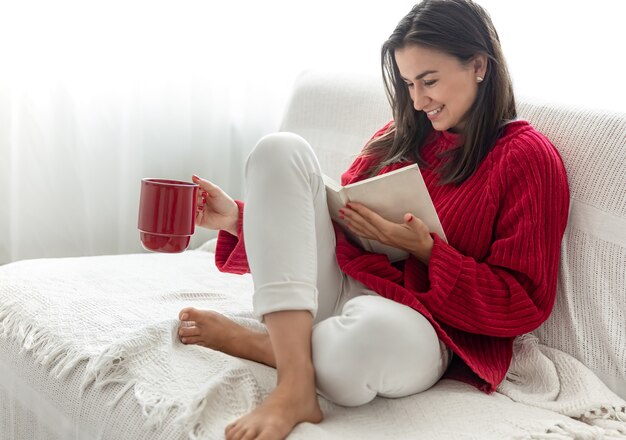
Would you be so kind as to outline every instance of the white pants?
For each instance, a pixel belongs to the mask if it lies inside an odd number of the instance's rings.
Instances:
[[[313,314],[312,354],[318,390],[323,396],[336,403],[348,406],[363,405],[377,396],[400,397],[424,391],[436,383],[449,365],[451,353],[438,339],[432,325],[419,313],[408,307],[382,297],[341,272],[335,257],[335,237],[327,206],[325,190],[318,161],[310,145],[300,136],[290,133],[274,133],[261,139],[250,154],[246,164],[246,200],[244,220],[245,245],[255,289],[253,300],[255,314],[260,318],[271,312],[289,310],[308,310]]]

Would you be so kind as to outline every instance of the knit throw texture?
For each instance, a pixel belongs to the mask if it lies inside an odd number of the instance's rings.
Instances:
[[[50,383],[76,373],[78,363],[86,363],[82,379],[83,392],[89,387],[105,390],[107,384],[119,384],[113,398],[103,399],[101,411],[106,411],[125,399],[135,399],[142,409],[141,420],[128,422],[144,424],[148,429],[160,430],[166,418],[174,414],[178,432],[191,439],[222,439],[225,426],[255,408],[273,389],[276,380],[275,369],[202,347],[182,345],[177,336],[179,310],[188,306],[219,311],[244,326],[261,331],[265,329],[252,315],[251,301],[253,286],[250,276],[223,274],[216,270],[211,252],[190,251],[177,255],[149,254],[22,261],[0,267],[0,337],[30,354],[39,368],[46,369]],[[626,438],[626,402],[613,393],[582,364],[567,354],[540,344],[534,336],[526,335],[517,339],[514,350],[514,359],[506,379],[494,394],[487,395],[463,383],[445,379],[426,392],[400,399],[377,398],[369,404],[356,408],[343,408],[319,398],[326,418],[320,425],[300,424],[289,439],[390,439],[413,438],[418,431],[421,438],[442,439],[446,438],[611,439]],[[68,414],[78,424],[82,423],[76,414]]]

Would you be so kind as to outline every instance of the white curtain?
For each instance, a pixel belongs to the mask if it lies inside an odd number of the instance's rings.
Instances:
[[[351,0],[343,2],[320,0],[312,2],[278,0],[225,2],[181,0],[176,1],[118,0],[0,1],[0,264],[30,258],[141,252],[136,226],[139,183],[142,177],[163,177],[188,180],[193,172],[213,180],[236,198],[242,198],[243,161],[258,138],[278,127],[291,86],[298,73],[307,68],[327,68],[378,73],[379,47],[398,21],[413,6],[413,1],[392,1],[377,5]],[[593,94],[613,97],[596,103],[602,106],[619,106],[614,93],[602,93],[599,84],[612,80],[605,67],[600,78],[583,59],[576,58],[577,50],[556,52],[539,39],[554,40],[558,23],[575,44],[581,19],[587,24],[589,12],[562,14],[577,2],[557,2],[563,9],[547,9],[549,15],[536,17],[540,2],[525,1],[526,16],[519,2],[485,1],[480,2],[491,12],[505,46],[515,49],[508,56],[517,85],[523,93],[566,99],[571,92],[557,93],[559,88],[544,82],[560,64],[549,63],[550,57],[565,57],[576,68],[561,74],[586,91],[584,105]],[[595,42],[603,36],[624,37],[618,26],[585,31]],[[191,245],[196,246],[212,235],[198,230]],[[615,52],[618,44],[605,39],[602,50]],[[618,21],[605,11],[603,25]],[[570,18],[569,27],[563,27],[563,17]],[[531,82],[534,74],[543,75],[539,81]]]

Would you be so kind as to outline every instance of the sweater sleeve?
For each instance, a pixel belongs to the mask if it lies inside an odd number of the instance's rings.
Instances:
[[[227,272],[237,274],[250,273],[244,242],[243,227],[244,203],[240,201],[236,201],[239,208],[239,216],[237,224],[237,237],[223,230],[219,231],[218,236],[215,253],[215,262],[218,269],[222,272]]]
[[[557,151],[546,139],[536,136],[522,141],[523,145],[511,146],[499,167],[491,176],[492,191],[498,212],[493,229],[493,238],[488,254],[482,262],[464,255],[435,235],[432,253],[428,268],[429,290],[419,296],[419,300],[429,308],[437,319],[465,332],[501,337],[511,337],[531,331],[540,325],[550,314],[555,298],[560,245],[567,220],[569,205],[569,193],[565,171]]]

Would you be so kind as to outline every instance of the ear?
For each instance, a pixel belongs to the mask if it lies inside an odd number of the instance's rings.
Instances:
[[[474,55],[471,66],[472,65],[474,71],[474,75],[480,77],[484,78],[486,74],[487,69],[488,59],[486,55],[482,53]]]

